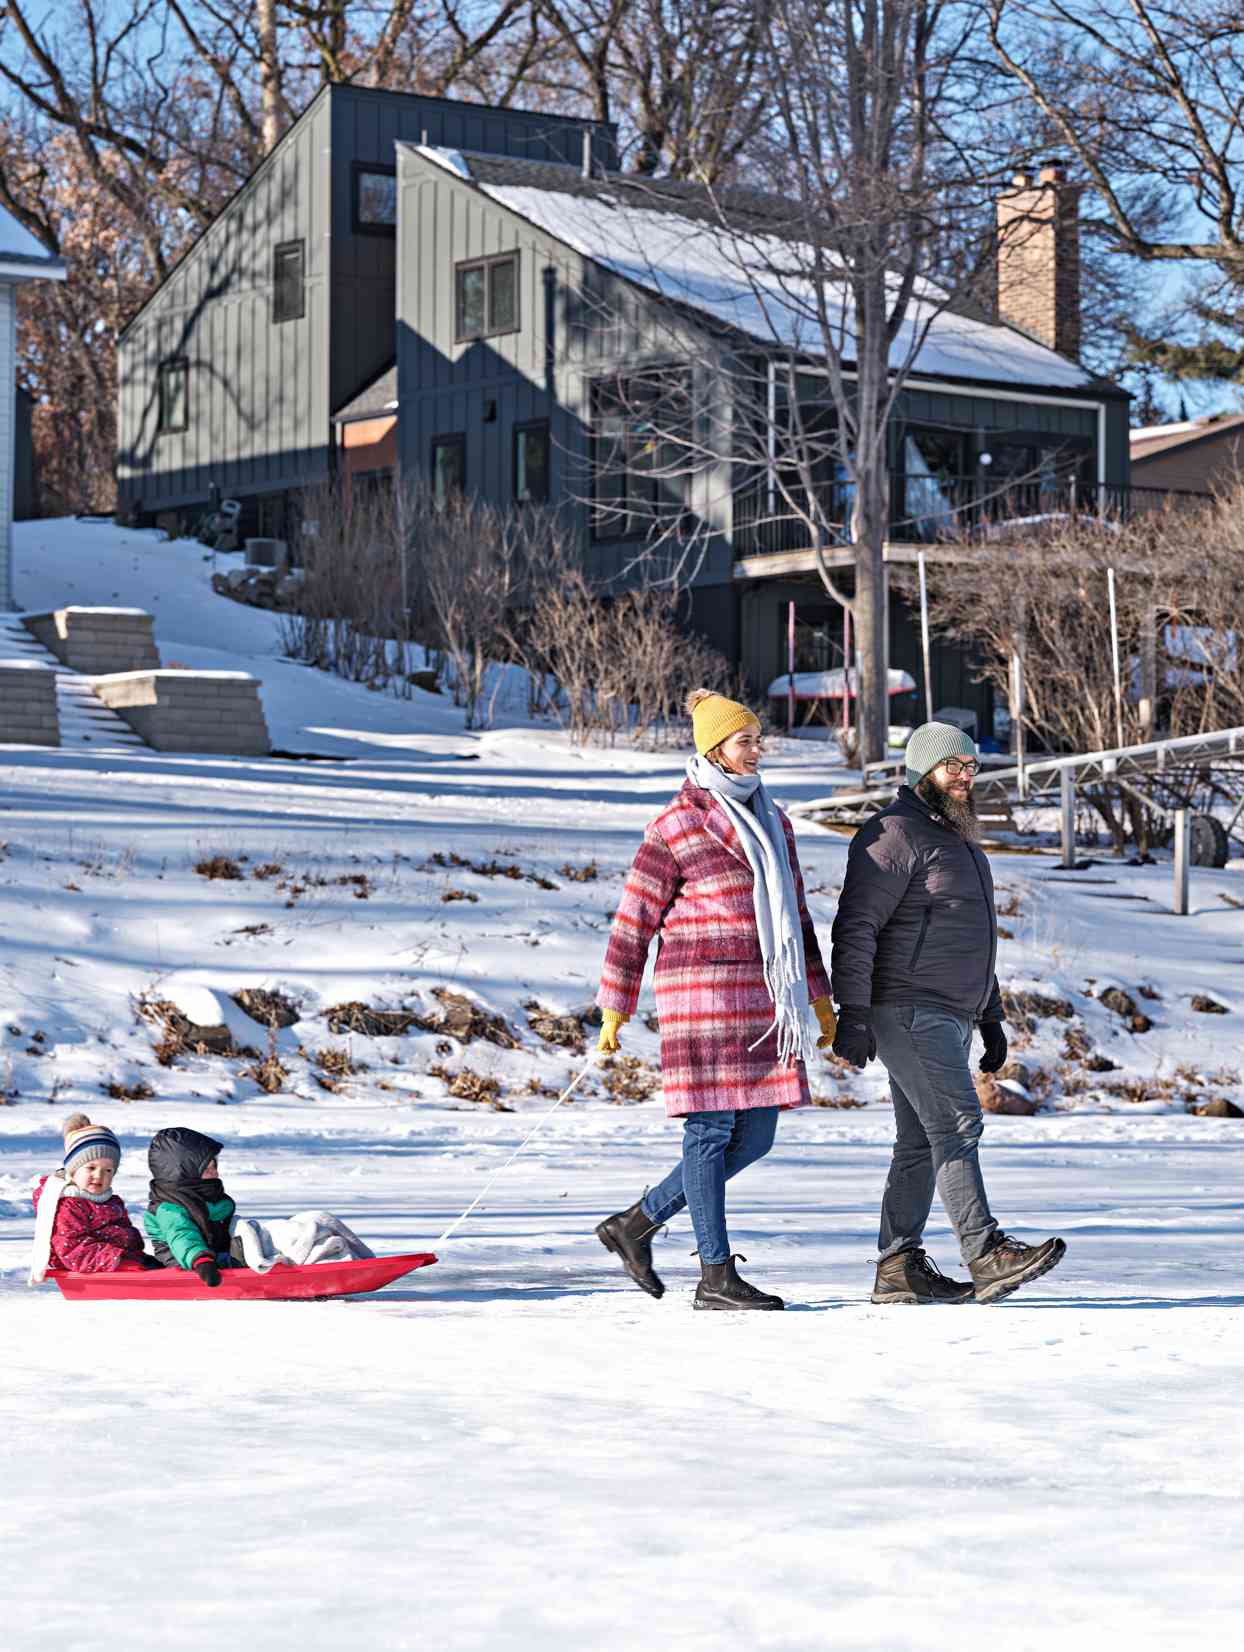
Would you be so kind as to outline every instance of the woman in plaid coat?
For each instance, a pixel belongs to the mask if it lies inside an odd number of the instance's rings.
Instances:
[[[725,1222],[725,1182],[772,1147],[779,1111],[809,1103],[806,1064],[815,1046],[808,1008],[821,1025],[815,1048],[828,1049],[835,1029],[829,985],[804,895],[793,832],[759,780],[760,724],[746,706],[700,689],[688,698],[696,748],[683,788],[650,825],[628,875],[608,945],[597,1002],[604,1014],[599,1048],[616,1052],[619,1028],[634,1013],[651,942],[659,943],[654,982],[660,1026],[663,1088],[668,1115],[684,1119],[682,1162],[634,1205],[600,1223],[595,1232],[641,1287],[657,1298],[665,1290],[652,1265],[651,1240],[655,1231],[684,1207],[690,1210],[702,1268],[695,1308],[781,1309],[782,1298],[761,1292],[736,1275]]]

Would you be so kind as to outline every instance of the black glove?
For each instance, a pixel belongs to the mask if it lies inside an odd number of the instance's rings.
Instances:
[[[838,1009],[838,1024],[832,1047],[834,1054],[860,1070],[876,1056],[876,1041],[871,1026],[871,1013],[868,1008],[854,1007],[843,1005]]]
[[[1002,1022],[986,1022],[979,1027],[984,1044],[984,1052],[979,1064],[980,1071],[989,1075],[998,1071],[1006,1064],[1008,1052],[1008,1043]]]
[[[149,1271],[163,1271],[163,1264],[155,1257],[144,1252],[137,1257],[138,1262],[143,1269]]]
[[[197,1261],[193,1266],[193,1270],[203,1282],[206,1285],[213,1288],[219,1286],[221,1279],[221,1272],[214,1258],[204,1257]]]

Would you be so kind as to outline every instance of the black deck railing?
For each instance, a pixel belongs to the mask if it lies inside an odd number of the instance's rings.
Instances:
[[[968,478],[895,478],[892,484],[890,538],[893,543],[961,544],[1023,536],[1080,516],[1125,523],[1147,513],[1187,509],[1210,496],[1194,491],[1042,479],[1001,481],[979,476]],[[808,549],[812,542],[808,521],[763,484],[735,492],[733,545],[737,557]],[[833,481],[816,490],[816,507],[832,544],[846,544],[852,489],[849,483]]]

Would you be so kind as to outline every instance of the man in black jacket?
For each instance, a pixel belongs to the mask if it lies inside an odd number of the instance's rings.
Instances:
[[[983,1117],[968,1064],[973,1030],[979,1024],[985,1048],[980,1070],[995,1073],[1006,1063],[1007,1045],[996,973],[997,932],[991,872],[978,840],[973,787],[979,764],[975,742],[953,725],[931,722],[914,731],[906,750],[907,786],[853,837],[832,936],[832,988],[840,1009],[834,1052],[859,1068],[878,1054],[890,1075],[897,1137],[883,1201],[873,1303],[993,1302],[1058,1264],[1066,1249],[1057,1237],[1029,1247],[1001,1231],[990,1210],[978,1159]],[[927,1256],[921,1244],[936,1185],[972,1276],[971,1283],[946,1280]]]

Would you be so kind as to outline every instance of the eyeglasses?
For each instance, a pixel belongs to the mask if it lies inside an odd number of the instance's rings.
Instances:
[[[974,777],[979,773],[980,763],[974,759],[963,759],[952,757],[945,760],[943,765],[948,776],[955,778],[961,776]]]

